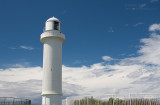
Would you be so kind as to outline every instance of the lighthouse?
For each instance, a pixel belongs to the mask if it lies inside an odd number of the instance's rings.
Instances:
[[[41,35],[40,38],[40,40],[43,44],[43,72],[42,89],[42,105],[60,105],[62,104],[61,100],[62,92],[62,45],[65,41],[65,35],[61,32],[60,27],[61,22],[57,19],[58,18],[53,17],[51,18],[50,18],[46,21],[44,31]]]

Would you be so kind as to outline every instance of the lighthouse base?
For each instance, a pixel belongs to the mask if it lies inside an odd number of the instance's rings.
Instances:
[[[51,94],[52,95],[48,94],[46,95],[42,95],[42,105],[62,105],[61,96],[62,95],[58,95],[54,94],[55,95]]]

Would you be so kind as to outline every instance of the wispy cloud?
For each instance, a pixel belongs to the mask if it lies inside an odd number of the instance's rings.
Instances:
[[[114,59],[109,56],[104,56],[101,58],[105,61],[110,61]]]
[[[153,8],[152,4],[159,1],[157,0],[150,0],[149,2],[145,2],[140,4],[138,3],[130,4],[126,4],[125,7],[126,10],[133,10],[133,11],[137,10],[141,10],[145,11],[148,10],[146,11],[150,10],[148,11],[152,10],[156,10],[158,6],[154,6]]]
[[[109,27],[108,32],[109,32],[113,33],[114,31],[112,27]]]
[[[136,27],[140,25],[145,24],[141,22],[138,23],[137,23],[133,26]]]
[[[150,0],[151,3],[158,2],[160,0]]]
[[[30,67],[31,63],[30,65],[30,62],[21,62],[23,63],[10,64],[6,64],[2,65],[3,67],[8,68],[25,68]]]
[[[34,48],[30,46],[26,46],[22,45],[19,47],[26,50],[34,50]]]
[[[138,22],[138,23],[131,25],[129,26],[132,26],[136,27],[140,25],[141,25],[145,24],[142,22]],[[125,24],[126,27],[128,27],[129,25],[130,24]]]
[[[10,49],[14,50],[19,49],[32,50],[34,50],[34,48],[30,46],[29,46],[22,45],[18,47],[14,46],[9,47],[9,49]]]
[[[82,64],[87,63],[87,60],[76,60],[72,63],[75,64]]]
[[[147,4],[148,3],[144,3],[139,5],[140,8],[144,8]]]
[[[128,25],[130,24],[125,24],[126,27],[130,26]]]
[[[18,48],[12,46],[8,48],[14,50]]]

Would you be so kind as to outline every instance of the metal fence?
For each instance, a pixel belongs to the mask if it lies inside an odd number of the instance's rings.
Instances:
[[[160,94],[128,94],[126,95],[111,95],[95,96],[82,96],[70,97],[66,98],[66,105],[160,105]]]
[[[20,98],[8,97],[0,97],[0,105],[30,105],[31,104],[31,100],[27,99]]]

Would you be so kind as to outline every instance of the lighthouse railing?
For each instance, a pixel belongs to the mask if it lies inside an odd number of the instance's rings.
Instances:
[[[0,97],[0,105],[31,105],[31,100],[27,99],[20,98],[10,97]]]

